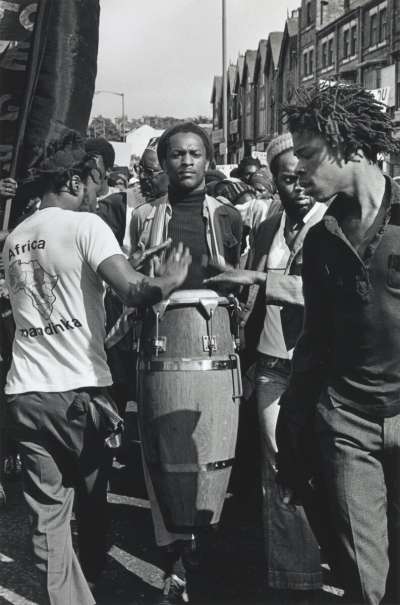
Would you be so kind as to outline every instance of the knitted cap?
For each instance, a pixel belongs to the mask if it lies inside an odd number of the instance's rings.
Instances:
[[[269,144],[266,150],[267,158],[267,162],[270,167],[275,158],[284,152],[293,148],[293,142],[292,135],[288,132],[277,137],[272,140]]]

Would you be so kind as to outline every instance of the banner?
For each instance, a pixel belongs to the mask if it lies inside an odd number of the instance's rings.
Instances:
[[[0,176],[12,176],[19,180],[25,177],[41,156],[47,144],[70,129],[76,130],[85,136],[90,115],[96,79],[100,8],[98,0],[38,0],[34,2],[27,0],[0,0]],[[12,226],[25,207],[30,193],[20,188],[14,201],[0,204],[0,228],[8,226],[10,213]]]
[[[18,166],[18,174],[24,174],[38,159],[43,149],[49,142],[61,136],[66,130],[73,129],[85,136],[90,116],[97,72],[97,61],[100,11],[99,0],[49,0],[50,8],[46,26],[44,51],[40,64],[35,91],[25,130],[23,151]]]
[[[11,172],[11,164],[16,152],[20,114],[24,104],[32,42],[37,15],[38,3],[30,0],[16,0],[8,1],[0,0],[0,176],[8,176]]]

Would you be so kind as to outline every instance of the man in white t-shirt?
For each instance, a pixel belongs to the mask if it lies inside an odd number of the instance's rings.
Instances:
[[[88,178],[94,163],[87,162],[80,137],[72,131],[61,140],[49,146],[36,172],[38,192],[42,200],[40,210],[21,223],[7,238],[3,253],[6,275],[16,327],[12,365],[7,378],[9,428],[18,442],[23,462],[24,494],[33,517],[33,545],[37,566],[43,580],[43,602],[53,605],[91,605],[94,601],[88,582],[94,585],[103,567],[106,553],[106,488],[111,459],[105,443],[107,432],[100,409],[111,406],[105,388],[112,384],[104,350],[105,320],[103,301],[103,281],[107,282],[130,307],[153,304],[164,298],[185,279],[190,258],[188,251],[175,250],[163,267],[159,267],[160,277],[150,279],[135,271],[125,258],[110,228],[95,214],[78,212],[93,180]],[[79,563],[72,547],[70,524],[75,495],[79,540]]]
[[[249,349],[256,350],[256,392],[262,455],[261,462],[264,530],[267,561],[267,583],[269,588],[287,592],[286,596],[281,592],[281,600],[295,598],[297,603],[308,603],[309,591],[317,591],[321,586],[319,546],[309,526],[303,507],[289,502],[289,494],[283,494],[276,483],[276,452],[275,430],[279,408],[279,400],[289,381],[292,351],[302,328],[304,304],[301,271],[303,241],[310,227],[321,220],[327,205],[317,203],[305,194],[296,171],[297,160],[293,152],[293,140],[288,132],[272,140],[267,149],[267,159],[283,207],[260,225],[254,245],[252,266],[254,270],[246,270],[227,272],[209,280],[210,285],[215,281],[226,280],[251,286],[245,312],[246,328],[246,345]]]

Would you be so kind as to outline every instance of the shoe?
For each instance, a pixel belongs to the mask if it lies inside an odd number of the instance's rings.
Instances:
[[[186,581],[180,578],[174,574],[173,574],[166,577],[164,585],[163,593],[161,598],[158,602],[158,605],[167,605],[183,603],[188,603],[189,599],[186,586]]]

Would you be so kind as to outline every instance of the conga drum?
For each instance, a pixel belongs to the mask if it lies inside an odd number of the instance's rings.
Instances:
[[[241,392],[240,366],[231,329],[232,309],[229,301],[210,290],[181,290],[172,294],[170,298],[149,310],[144,320],[140,348],[139,375],[139,418],[144,455],[167,528],[171,531],[188,531],[218,523],[225,498],[235,453],[238,425],[238,411]]]

